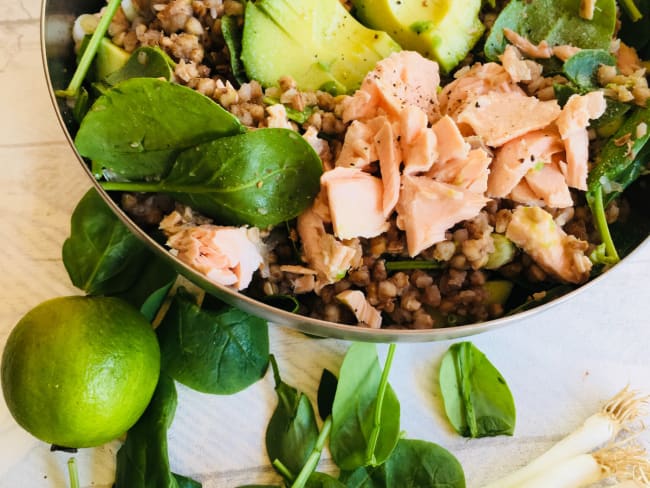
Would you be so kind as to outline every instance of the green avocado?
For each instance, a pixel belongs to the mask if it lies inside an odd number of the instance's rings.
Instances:
[[[358,18],[371,28],[383,30],[393,37],[405,49],[414,50],[429,58],[437,61],[444,72],[450,72],[470,51],[482,35],[484,27],[478,17],[482,0],[352,0]]]
[[[351,16],[338,0],[260,0],[256,2],[248,1],[246,5],[241,58],[249,78],[257,80],[264,86],[276,86],[280,77],[291,76],[302,90],[324,90],[336,94],[351,92],[359,87],[366,74],[373,69],[378,61],[400,50],[400,46],[386,33],[368,29]]]
[[[94,62],[95,75],[97,80],[103,80],[109,75],[119,70],[126,64],[129,59],[130,55],[127,51],[114,44],[107,38],[103,38],[98,48]]]

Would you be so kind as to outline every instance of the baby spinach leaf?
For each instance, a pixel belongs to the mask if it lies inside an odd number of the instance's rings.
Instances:
[[[332,429],[330,441],[330,449],[333,459],[342,470],[352,470],[362,466],[371,465],[375,466],[384,462],[395,448],[400,434],[400,404],[393,390],[387,382],[387,377],[390,366],[389,359],[383,375],[379,364],[375,345],[367,343],[353,343],[346,354],[340,372],[338,384],[332,410]]]
[[[497,18],[486,41],[484,51],[487,58],[491,60],[497,60],[499,55],[503,53],[507,44],[503,31],[504,28],[509,28],[536,44],[545,39],[550,46],[568,44],[585,49],[602,49],[607,50],[612,39],[616,21],[616,2],[612,0],[597,0],[593,20],[585,20],[579,16],[580,0],[512,0],[501,12]]]
[[[615,66],[617,60],[607,51],[600,49],[583,49],[569,58],[564,64],[563,70],[568,79],[581,89],[587,91],[598,88],[597,77],[598,69],[603,65]]]
[[[286,129],[261,129],[231,137],[224,137],[192,148],[179,155],[168,176],[159,182],[105,182],[102,187],[110,190],[149,191],[166,193],[196,210],[221,222],[233,224],[247,224],[264,228],[294,218],[310,205],[320,188],[321,161],[310,145],[296,132]]]
[[[335,478],[327,474],[319,472],[313,472],[309,478],[305,486],[307,488],[346,488],[346,485],[341,482]]]
[[[132,53],[124,66],[120,69],[107,76],[105,80],[107,84],[114,86],[127,79],[144,77],[149,78],[163,78],[168,81],[172,79],[175,63],[160,47],[141,46]]]
[[[398,487],[421,488],[465,488],[465,479],[462,467],[456,458],[445,449],[436,444],[420,440],[401,439],[391,455],[383,465],[376,467],[362,467],[350,473],[342,472],[341,479],[348,488],[383,488]]]
[[[173,380],[161,373],[158,384],[148,407],[134,426],[128,431],[126,440],[117,453],[117,460],[115,488],[175,488],[200,487],[201,484],[183,477],[171,473],[168,455],[167,431],[172,423],[177,404],[177,394]]]
[[[229,54],[231,70],[236,82],[241,85],[247,82],[248,80],[241,58],[242,44],[242,30],[237,22],[237,17],[226,15],[221,18],[221,26],[222,32]]]
[[[440,368],[439,379],[442,396],[447,416],[456,431],[466,437],[480,437],[502,435],[513,435],[516,416],[513,397],[503,377],[480,350],[470,342],[461,342],[451,346],[443,358]]]
[[[129,288],[137,279],[150,254],[146,247],[118,218],[102,199],[93,187],[82,198],[73,212],[71,220],[71,234],[63,244],[62,257],[64,265],[74,285],[91,295],[103,295],[116,294]]]
[[[178,474],[172,473],[176,481],[179,488],[201,488],[202,484],[192,479]]]
[[[152,78],[132,78],[120,83],[96,100],[83,120],[75,139],[75,144],[81,155],[100,162],[109,170],[125,179],[159,178],[166,175],[177,155],[183,150],[220,137],[241,133],[244,129],[236,118],[209,98],[190,88]]]
[[[263,376],[267,368],[269,351],[268,328],[266,321],[235,308],[222,304],[221,308],[210,310],[201,309],[189,294],[179,290],[174,297],[169,309],[157,330],[161,351],[161,369],[176,380],[198,391],[216,394],[231,394],[246,388]]]
[[[278,398],[278,404],[269,422],[266,432],[266,447],[269,458],[274,462],[278,460],[295,476],[301,471],[313,451],[319,436],[319,432],[313,408],[307,396],[282,381],[275,358],[271,354],[270,359],[276,384],[275,388]]]
[[[338,383],[338,379],[332,372],[325,368],[322,373],[317,394],[317,402],[319,414],[322,420],[324,420],[331,415],[335,395]]]

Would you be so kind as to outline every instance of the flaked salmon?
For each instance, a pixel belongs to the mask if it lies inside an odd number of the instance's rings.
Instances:
[[[439,182],[425,176],[414,176],[404,175],[402,179],[402,185],[400,197],[397,207],[397,227],[405,231],[409,256],[415,256],[432,245],[445,239],[445,232],[458,222],[475,217],[489,200],[483,195],[448,184]]]
[[[587,129],[590,119],[595,119],[601,116],[606,109],[606,102],[602,91],[594,91],[584,95],[572,95],[563,108],[556,121],[559,132],[565,146],[566,154],[566,180],[569,186],[582,190],[587,190],[587,183],[589,150],[589,142]]]
[[[488,185],[489,168],[492,158],[485,150],[479,148],[470,150],[465,158],[452,159],[444,163],[435,164],[429,175],[438,181],[451,184],[463,189],[469,190],[476,193],[483,194],[486,192]]]
[[[336,295],[337,300],[347,306],[353,312],[359,323],[359,325],[371,328],[381,328],[382,318],[380,312],[371,305],[366,299],[363,293],[359,290],[346,290]]]
[[[519,49],[526,57],[545,59],[550,58],[553,54],[552,49],[549,45],[546,40],[542,40],[539,44],[535,45],[527,39],[516,32],[508,28],[503,28],[504,35],[508,41]]]

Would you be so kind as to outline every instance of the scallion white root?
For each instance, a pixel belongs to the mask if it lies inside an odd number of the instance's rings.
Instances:
[[[519,488],[582,488],[609,477],[615,477],[620,480],[632,480],[647,484],[650,474],[650,463],[645,457],[645,450],[637,444],[630,443],[620,447],[607,448],[590,454],[582,454],[568,459],[547,470],[543,473],[518,485]]]
[[[627,430],[643,415],[642,408],[648,401],[648,396],[640,396],[626,387],[608,402],[604,406],[601,411],[588,418],[581,427],[560,441],[540,456],[524,467],[499,480],[484,486],[483,488],[515,488],[523,486],[523,482],[532,479],[545,472],[574,457],[588,453],[613,440],[621,430]],[[546,487],[555,485],[550,484]]]

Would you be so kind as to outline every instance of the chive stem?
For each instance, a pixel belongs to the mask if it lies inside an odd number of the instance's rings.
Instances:
[[[110,0],[85,50],[82,55],[74,74],[66,90],[58,90],[54,93],[60,97],[76,98],[78,93],[96,54],[100,44],[106,33],[114,16],[121,5],[121,0]]]
[[[593,197],[591,200],[592,206],[592,211],[594,215],[594,221],[597,229],[605,246],[606,256],[612,261],[611,265],[621,261],[612,238],[610,232],[607,222],[603,199],[603,190],[601,185],[598,185],[592,193]]]
[[[272,464],[285,479],[289,480],[293,480],[294,476],[292,472],[284,465],[280,459],[275,459]]]
[[[643,18],[643,14],[639,10],[634,0],[624,0],[620,3],[632,21],[633,22],[637,22]]]
[[[438,261],[416,260],[406,260],[402,261],[385,261],[385,267],[387,271],[395,271],[414,270],[418,269],[427,270],[442,269],[444,266],[444,264]]]
[[[378,388],[376,404],[374,415],[373,428],[369,440],[366,453],[366,463],[373,466],[376,464],[375,451],[379,436],[381,427],[381,418],[383,403],[388,385],[388,378],[392,363],[396,346],[394,344],[390,344]]]

